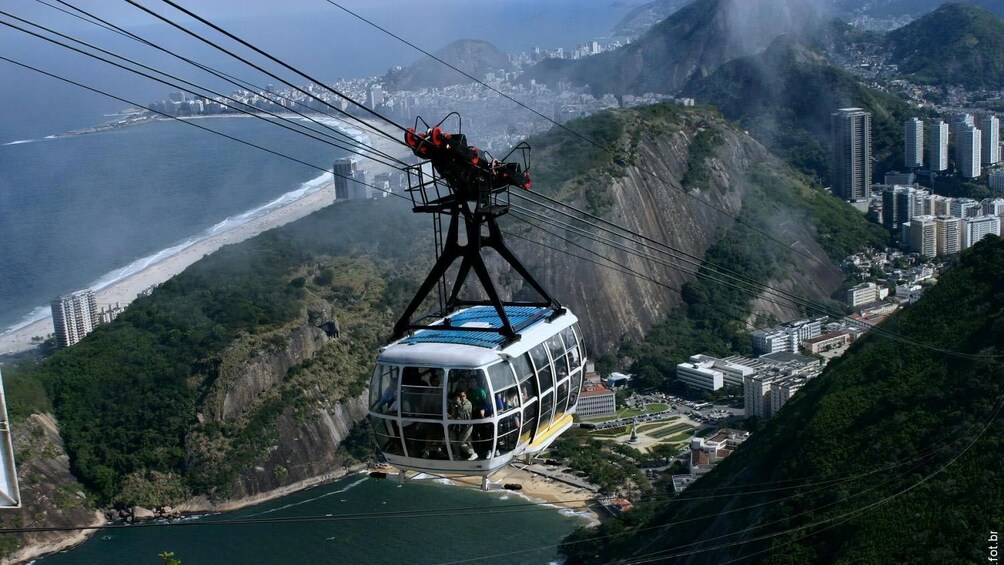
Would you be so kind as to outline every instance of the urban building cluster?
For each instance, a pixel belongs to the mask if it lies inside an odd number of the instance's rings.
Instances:
[[[689,446],[690,454],[688,461],[688,473],[672,476],[674,490],[678,495],[697,479],[707,473],[719,462],[730,455],[751,436],[748,431],[724,428],[719,430],[707,438],[693,437]]]
[[[76,344],[99,325],[113,320],[123,310],[119,305],[104,307],[99,310],[93,290],[81,290],[58,297],[51,302],[51,309],[57,348],[63,348]]]
[[[987,173],[990,188],[1004,192],[1004,171],[998,169],[1001,163],[1000,119],[990,112],[977,118],[971,113],[952,114],[949,124],[938,118],[927,123],[913,116],[904,123],[904,166],[912,171],[924,170],[929,176],[949,170],[950,139],[954,139],[954,158],[955,170],[961,178],[976,179]],[[833,194],[849,202],[868,202],[872,192],[872,146],[870,113],[860,108],[842,108],[831,114],[831,165]],[[886,183],[914,184],[915,176],[912,172],[899,176],[886,177]]]
[[[598,373],[586,371],[576,410],[577,417],[588,418],[612,415],[617,414],[616,403],[616,393],[603,384]]]
[[[747,416],[755,415],[764,418],[771,417],[800,388],[810,379],[822,372],[822,363],[817,359],[785,351],[763,354],[756,359],[738,355],[722,358],[701,354],[691,356],[687,362],[677,364],[676,371],[677,380],[696,390],[714,391],[727,386],[735,386],[742,389]],[[853,334],[832,332],[826,339],[848,343]]]
[[[1001,221],[1004,214],[1004,198],[990,198],[979,201],[969,198],[954,198],[933,194],[929,190],[914,186],[892,185],[882,191],[880,213],[883,226],[893,232],[900,232],[903,247],[925,257],[932,257],[957,253],[973,245],[988,235],[1001,235]]]

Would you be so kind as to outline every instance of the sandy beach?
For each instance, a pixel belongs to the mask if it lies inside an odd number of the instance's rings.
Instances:
[[[223,246],[240,242],[273,228],[295,221],[327,206],[334,202],[334,183],[329,183],[317,191],[237,227],[194,244],[180,252],[96,292],[96,300],[99,307],[118,304],[124,307],[130,303],[142,292],[175,276],[200,259]],[[0,355],[23,352],[38,345],[39,341],[32,341],[36,336],[47,337],[54,332],[51,315],[11,332],[0,335]],[[368,130],[357,122],[346,123],[349,127],[365,130],[373,147],[378,150],[403,159],[411,152],[406,146],[394,142],[385,136],[375,133],[373,125],[389,130],[387,126],[378,124],[374,121],[366,121],[370,125]],[[360,167],[366,170],[369,178],[381,173],[391,171],[391,167],[369,160],[361,160]]]

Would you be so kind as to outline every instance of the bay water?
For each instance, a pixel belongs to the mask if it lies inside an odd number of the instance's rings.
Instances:
[[[508,491],[485,492],[471,488],[446,485],[429,480],[410,481],[400,484],[394,479],[374,479],[364,475],[353,475],[331,483],[233,512],[185,519],[180,526],[140,525],[99,531],[79,547],[39,560],[44,565],[119,563],[161,565],[160,552],[171,551],[185,565],[236,563],[295,565],[334,563],[344,564],[451,563],[552,563],[560,560],[556,546],[564,536],[587,523],[583,518],[547,505],[535,504]],[[246,520],[261,522],[249,524],[233,523]]]

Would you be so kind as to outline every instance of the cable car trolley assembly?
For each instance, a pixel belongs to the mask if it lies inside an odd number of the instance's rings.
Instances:
[[[393,342],[381,350],[370,387],[369,414],[379,448],[389,463],[402,469],[442,474],[488,475],[511,462],[514,457],[540,452],[571,426],[581,386],[585,360],[577,318],[550,296],[505,245],[496,219],[508,212],[510,187],[530,190],[529,146],[522,142],[501,161],[469,144],[460,130],[460,117],[454,113],[432,128],[419,118],[405,134],[405,142],[423,161],[407,168],[413,211],[433,214],[437,261],[394,328]],[[484,248],[491,248],[540,296],[538,301],[502,301],[481,254]],[[488,300],[463,299],[460,295],[472,270]],[[415,319],[416,311],[437,288],[439,309]],[[456,115],[457,132],[444,131],[443,123]],[[452,285],[448,285],[447,272],[459,262]],[[445,235],[442,229],[444,215],[449,222]]]

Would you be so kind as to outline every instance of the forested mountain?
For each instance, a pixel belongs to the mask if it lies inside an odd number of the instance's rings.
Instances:
[[[817,50],[791,37],[781,37],[763,53],[727,62],[709,76],[692,81],[683,93],[719,108],[725,116],[742,124],[759,140],[804,172],[828,179],[830,136],[830,115],[840,107],[861,107],[872,113],[873,156],[878,160],[877,174],[900,167],[902,162],[902,122],[917,113],[896,96],[866,87],[852,75],[833,65]]]
[[[427,218],[412,214],[399,199],[339,203],[300,221],[213,254],[135,302],[117,320],[43,362],[28,380],[44,384],[60,425],[73,472],[105,504],[158,506],[202,494],[217,498],[238,498],[321,476],[353,460],[339,445],[351,438],[353,422],[365,413],[359,399],[367,384],[374,353],[432,260]],[[745,271],[761,283],[782,279],[808,299],[825,299],[842,280],[833,263],[874,235],[859,215],[805,181],[756,142],[712,111],[664,105],[610,112],[567,124],[601,146],[590,145],[563,129],[532,139],[536,189],[699,257],[712,252],[723,266]],[[720,322],[695,325],[686,342],[658,345],[649,357],[657,364],[686,347],[704,348],[733,339],[744,317],[764,313],[781,316],[785,307],[752,304],[762,290],[726,295],[673,262],[640,258],[558,228],[509,221],[510,245],[552,293],[580,317],[592,355],[610,352],[624,338],[639,340],[684,300],[690,284],[690,314],[697,317],[705,296],[730,311]],[[497,272],[509,296],[521,296],[525,289],[508,286],[509,273]],[[367,458],[371,447],[363,441],[355,456]],[[798,240],[797,254],[786,243]],[[625,267],[644,276],[624,274]]]
[[[526,78],[551,83],[559,80],[590,85],[595,94],[642,94],[646,92],[676,93],[693,78],[708,75],[725,62],[760,52],[782,34],[813,35],[818,25],[825,22],[812,3],[806,0],[696,0],[659,23],[631,44],[609,52],[575,61],[552,59],[537,65],[526,74]]]
[[[691,563],[738,562],[779,563],[859,562],[878,563],[984,562],[988,555],[988,537],[1004,519],[1004,474],[999,463],[1004,449],[1004,364],[1004,241],[993,235],[962,254],[960,264],[945,275],[918,303],[899,313],[857,343],[795,396],[765,428],[679,497],[641,505],[595,530],[584,530],[566,541],[565,550],[570,562],[610,562],[618,559]]]
[[[613,28],[613,35],[620,36],[637,37],[658,23],[693,1],[694,0],[656,0],[636,7],[623,17]]]
[[[437,58],[480,80],[484,80],[486,72],[510,71],[513,67],[506,54],[500,51],[493,45],[486,41],[465,39],[453,42],[434,53]],[[418,90],[422,88],[442,88],[448,86],[473,82],[470,78],[427,56],[409,66],[391,71],[384,77],[384,83],[389,89],[406,90]]]
[[[893,62],[915,82],[927,84],[962,85],[971,88],[1000,89],[1004,82],[1004,19],[987,10],[968,3],[950,3],[943,5],[914,22],[888,34],[888,43],[893,55]]]

